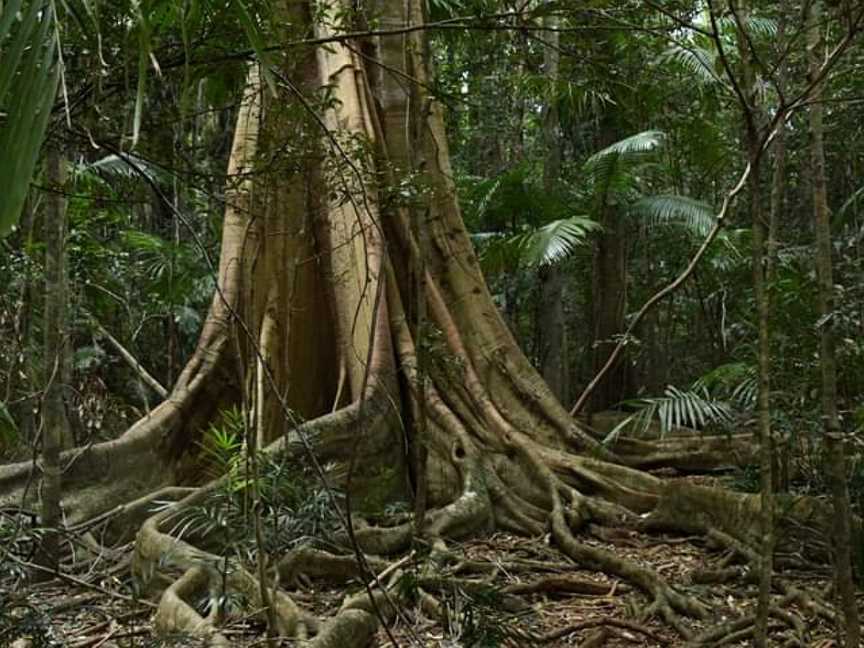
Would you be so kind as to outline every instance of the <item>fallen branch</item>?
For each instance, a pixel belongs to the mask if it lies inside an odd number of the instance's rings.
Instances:
[[[139,378],[156,392],[162,399],[166,399],[169,393],[167,389],[154,377],[145,368],[135,357],[132,353],[125,348],[117,339],[112,336],[102,324],[91,315],[90,316],[91,321],[98,330],[117,351],[130,368],[137,374]]]

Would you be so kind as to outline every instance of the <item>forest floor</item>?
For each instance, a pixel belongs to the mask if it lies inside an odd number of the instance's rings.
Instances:
[[[382,628],[371,645],[427,646],[440,648],[518,646],[684,646],[685,640],[660,619],[642,619],[642,612],[650,600],[627,583],[572,564],[545,537],[527,538],[498,533],[447,547],[458,558],[454,567],[435,574],[444,584],[430,597],[413,605],[404,604],[389,637]],[[59,646],[74,648],[111,648],[207,645],[190,637],[157,637],[151,623],[155,605],[133,599],[128,566],[129,546],[97,562],[82,562],[69,572],[72,579],[51,579],[10,590],[8,582],[0,582],[0,646],[16,648]],[[725,548],[710,546],[705,538],[642,534],[628,530],[591,527],[580,538],[650,567],[685,594],[698,598],[711,611],[709,619],[685,621],[696,636],[718,624],[733,622],[755,612],[756,586],[738,581],[696,585],[693,574],[712,572],[734,564]],[[772,645],[832,647],[835,630],[825,614],[796,605],[785,608],[789,618],[772,619]],[[335,614],[346,594],[346,586],[307,581],[289,594],[303,607],[324,619]],[[787,585],[820,599],[830,582],[825,565],[794,571],[781,571],[777,577]],[[261,622],[239,615],[228,619],[222,633],[236,646],[264,646]],[[733,637],[701,645],[750,646],[751,637]],[[404,574],[412,574],[411,561],[403,563]],[[347,591],[363,591],[356,580]],[[282,646],[300,645],[286,640]]]

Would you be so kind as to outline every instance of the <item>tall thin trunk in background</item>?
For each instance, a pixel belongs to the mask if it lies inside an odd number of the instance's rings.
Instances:
[[[779,244],[778,233],[780,218],[785,207],[786,191],[786,130],[785,121],[780,122],[773,146],[773,170],[767,243],[766,282],[770,291],[773,284]],[[772,475],[774,492],[785,492],[789,489],[788,433],[780,434],[774,433],[773,471]],[[776,38],[778,54],[783,57],[778,66],[776,74],[776,80],[779,92],[785,94],[788,69],[787,60],[784,50],[786,46],[786,13],[781,10]]]
[[[609,201],[608,189],[604,189],[597,210],[598,218],[604,229],[598,236],[593,263],[592,300],[593,333],[592,375],[597,375],[606,363],[618,342],[617,337],[624,333],[627,301],[627,270],[625,225],[621,210]],[[610,370],[605,380],[598,385],[592,396],[591,411],[595,412],[607,409],[627,396],[629,369],[627,357],[623,355]],[[614,113],[608,112],[600,119],[598,149],[606,148],[620,138]]]
[[[757,411],[760,465],[761,533],[761,558],[757,612],[754,635],[754,645],[763,648],[768,645],[768,618],[773,570],[773,557],[775,541],[773,475],[773,438],[771,426],[770,383],[770,296],[767,289],[766,223],[761,183],[761,127],[764,121],[757,91],[756,63],[750,40],[746,32],[751,7],[749,1],[745,0],[738,6],[738,50],[741,57],[743,87],[745,95],[745,137],[748,159],[751,169],[748,184],[752,230],[752,277],[758,327],[757,365],[758,385]]]
[[[47,200],[44,228],[46,249],[45,258],[45,378],[47,382],[42,405],[42,450],[41,457],[43,476],[41,496],[42,500],[42,524],[46,529],[40,551],[40,562],[51,569],[57,569],[59,557],[59,528],[62,518],[60,506],[61,486],[60,451],[69,444],[69,430],[63,395],[63,369],[67,331],[67,288],[65,263],[67,222],[65,201],[62,192],[65,181],[65,163],[58,151],[52,149],[47,158],[47,178],[52,191]]]
[[[19,426],[21,437],[26,443],[33,443],[36,437],[38,410],[31,386],[39,384],[39,368],[36,364],[34,351],[39,343],[35,338],[33,321],[35,316],[34,307],[42,291],[36,276],[32,269],[35,261],[35,241],[42,238],[37,232],[37,219],[32,197],[28,197],[23,208],[20,224],[24,246],[28,260],[28,265],[21,293],[21,305],[18,322],[18,336],[21,353],[17,369],[25,378],[21,387],[32,393],[24,400],[19,416]],[[9,403],[12,399],[11,393],[6,393],[4,400]],[[13,383],[9,381],[9,388]]]
[[[852,572],[851,555],[850,509],[846,475],[846,449],[838,415],[835,343],[833,329],[834,296],[830,218],[828,210],[824,147],[824,109],[822,103],[824,84],[820,83],[814,88],[809,109],[810,122],[811,164],[816,242],[816,258],[820,323],[820,360],[822,387],[822,409],[826,455],[826,471],[834,505],[834,554],[835,584],[845,622],[845,647],[855,648],[859,645],[860,631]],[[822,11],[821,2],[816,0],[811,4],[807,49],[810,77],[815,79],[821,64],[823,47],[821,27]]]
[[[564,309],[565,279],[563,269],[557,265],[541,268],[539,273],[540,287],[540,302],[538,324],[540,343],[540,372],[552,391],[565,406],[569,397],[566,322]],[[555,192],[560,175],[561,157],[560,119],[557,103],[557,83],[559,76],[559,48],[558,16],[549,15],[544,18],[544,26],[549,29],[544,34],[544,68],[551,91],[548,97],[543,118],[543,138],[545,153],[543,172],[544,190],[548,193]]]

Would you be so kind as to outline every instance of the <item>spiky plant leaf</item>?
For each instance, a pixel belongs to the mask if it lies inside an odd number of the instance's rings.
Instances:
[[[646,220],[648,225],[653,226],[671,225],[682,227],[687,231],[697,237],[705,237],[716,223],[715,213],[712,207],[706,203],[686,196],[668,194],[645,197],[635,203],[631,208],[632,213]]]
[[[144,253],[157,254],[163,253],[170,244],[163,239],[152,234],[135,230],[128,230],[122,233],[122,237],[126,245],[136,250]]]
[[[13,0],[4,7],[0,5],[0,197],[0,237],[7,235],[20,216],[47,126],[59,79],[59,68],[55,62],[56,42],[51,32],[54,22],[53,4],[36,1],[24,3],[20,0]]]
[[[733,410],[727,401],[713,398],[705,388],[698,388],[683,390],[670,385],[666,389],[663,396],[637,399],[623,403],[637,408],[635,412],[627,417],[608,434],[604,442],[608,443],[614,441],[625,428],[635,428],[637,435],[645,435],[652,421],[656,419],[659,423],[661,437],[678,427],[702,428],[709,424],[717,424],[730,423],[733,419]]]

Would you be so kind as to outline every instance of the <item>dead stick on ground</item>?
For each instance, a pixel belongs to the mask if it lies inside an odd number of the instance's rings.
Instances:
[[[142,599],[136,599],[130,596],[111,591],[102,587],[82,580],[70,575],[30,562],[21,560],[14,558],[20,565],[46,573],[84,588],[94,590],[102,593],[108,596],[132,603],[147,606],[154,608],[158,607],[156,604]]]

